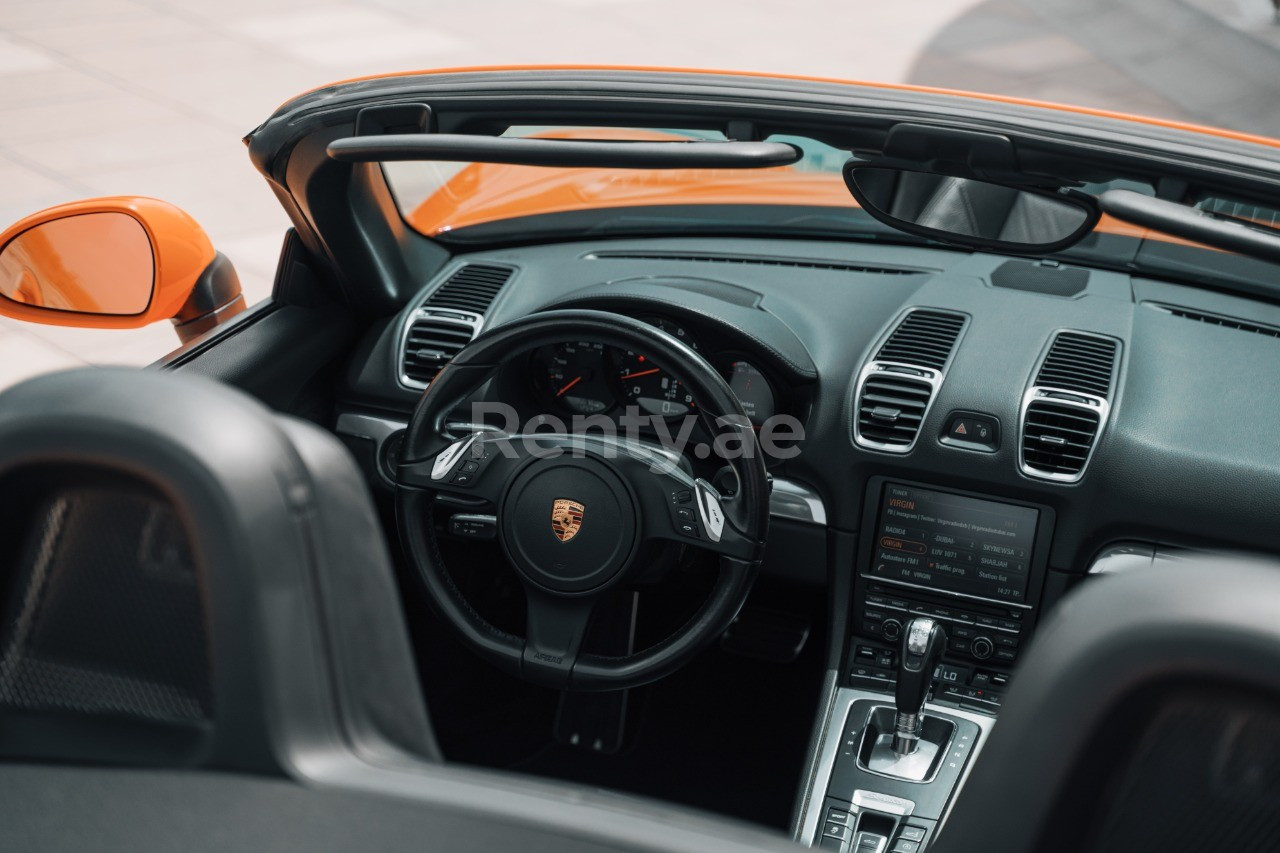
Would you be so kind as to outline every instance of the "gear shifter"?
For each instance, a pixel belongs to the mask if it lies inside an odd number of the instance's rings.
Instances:
[[[896,719],[891,749],[898,756],[912,755],[918,747],[923,727],[923,710],[930,689],[934,670],[946,646],[946,634],[944,628],[932,618],[916,617],[905,626],[895,695]]]

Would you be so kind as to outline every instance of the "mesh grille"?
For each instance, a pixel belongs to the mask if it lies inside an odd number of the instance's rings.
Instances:
[[[103,715],[164,722],[202,722],[212,717],[209,659],[197,569],[187,535],[174,510],[159,495],[124,483],[44,489],[18,513],[23,523],[9,525],[6,553],[8,588],[0,654],[0,711],[57,712]]]
[[[1129,853],[1134,850],[1158,850],[1165,853],[1280,850],[1280,718],[1273,709],[1248,698],[1183,694],[1155,715],[1132,756],[1104,796],[1107,803],[1084,849],[1107,853]]]

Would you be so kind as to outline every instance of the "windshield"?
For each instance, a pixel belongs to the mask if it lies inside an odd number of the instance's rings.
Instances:
[[[850,153],[801,135],[774,135],[768,139],[797,145],[804,156],[791,166],[763,169],[637,169],[559,168],[482,163],[390,162],[382,165],[402,217],[421,234],[459,246],[533,240],[632,235],[727,235],[867,240],[928,243],[885,226],[858,208],[840,173]],[[1090,235],[1057,258],[1191,281],[1237,285],[1275,278],[1275,266],[1145,230],[1104,216]],[[703,130],[565,126],[514,126],[503,135],[541,138],[651,141],[724,140],[722,133]],[[1280,221],[1280,210],[1223,197],[1205,197],[1190,200],[1207,211],[1268,224]],[[1121,180],[1083,185],[1082,190],[1095,196],[1112,187],[1153,195],[1155,188],[1146,183]]]

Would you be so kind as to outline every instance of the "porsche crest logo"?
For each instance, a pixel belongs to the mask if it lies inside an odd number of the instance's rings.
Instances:
[[[568,542],[578,533],[582,526],[585,508],[583,504],[567,499],[557,499],[553,502],[551,524],[554,533],[561,542]]]

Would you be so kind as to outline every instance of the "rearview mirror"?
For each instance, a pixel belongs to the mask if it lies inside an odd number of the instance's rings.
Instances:
[[[974,179],[906,169],[862,165],[853,160],[844,169],[846,185],[861,207],[876,219],[905,232],[969,247],[1035,254],[1054,252],[1072,245],[1093,229],[1100,215],[1095,203],[1083,193],[1066,194],[1003,185]]]
[[[39,323],[94,328],[137,328],[165,318],[172,321],[184,342],[245,307],[238,279],[228,259],[216,252],[204,231],[187,213],[168,203],[141,197],[112,197],[76,202],[51,208],[21,220],[0,235],[0,315]]]

